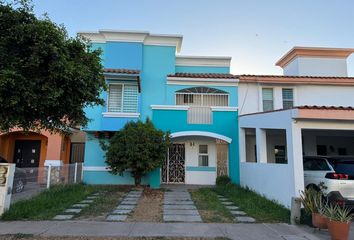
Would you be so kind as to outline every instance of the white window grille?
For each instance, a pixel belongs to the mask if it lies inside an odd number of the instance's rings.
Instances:
[[[282,91],[283,107],[284,109],[288,109],[293,107],[294,105],[294,98],[293,89],[291,88],[283,88]]]
[[[212,124],[212,115],[211,106],[229,106],[229,94],[226,92],[217,89],[205,87],[195,87],[181,90],[176,92],[176,105],[186,105],[190,106],[188,113],[188,124]]]
[[[274,110],[273,90],[272,88],[263,88],[262,91],[263,109],[263,111],[269,111]]]
[[[108,112],[117,112],[134,113],[138,112],[138,89],[137,85],[125,84],[109,84],[108,97]]]
[[[199,149],[198,164],[200,166],[209,166],[209,162],[208,159],[209,161],[208,150],[208,145],[199,145]]]

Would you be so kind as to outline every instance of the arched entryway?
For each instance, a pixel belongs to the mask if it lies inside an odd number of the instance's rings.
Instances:
[[[173,144],[168,150],[165,162],[162,168],[161,175],[163,183],[178,184],[190,184],[213,185],[215,184],[216,177],[222,175],[228,175],[228,147],[232,140],[231,138],[215,133],[203,131],[180,131],[171,134]]]

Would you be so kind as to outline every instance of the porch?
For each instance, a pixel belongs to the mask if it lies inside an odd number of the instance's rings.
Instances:
[[[292,197],[298,197],[304,185],[303,156],[326,155],[353,155],[354,143],[354,112],[353,108],[331,107],[303,106],[305,107],[296,107],[292,109],[252,114],[240,116],[239,120],[240,128],[240,171],[241,185],[249,187],[257,192],[277,201],[287,207],[290,207]]]

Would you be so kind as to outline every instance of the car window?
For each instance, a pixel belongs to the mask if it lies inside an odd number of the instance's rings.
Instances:
[[[308,158],[304,160],[304,170],[311,171],[327,171],[331,170],[327,163],[325,159],[309,158]]]
[[[332,165],[334,169],[337,173],[347,174],[351,176],[354,176],[354,161],[352,160],[348,161],[334,161],[332,164]]]

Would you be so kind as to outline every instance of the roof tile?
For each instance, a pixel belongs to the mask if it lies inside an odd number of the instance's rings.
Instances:
[[[205,78],[230,79],[237,79],[237,76],[236,76],[232,74],[214,73],[189,73],[179,72],[177,73],[168,75],[168,77],[172,77],[187,78]]]
[[[114,73],[129,74],[140,74],[140,71],[139,70],[129,69],[119,69],[109,68],[105,68],[104,71],[104,73]]]

